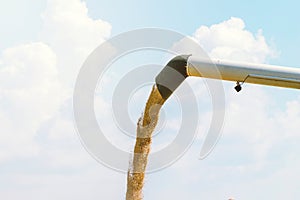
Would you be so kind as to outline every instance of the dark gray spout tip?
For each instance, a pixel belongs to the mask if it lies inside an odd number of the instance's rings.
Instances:
[[[190,55],[179,55],[170,60],[167,64],[162,70],[156,77],[155,80],[157,88],[161,95],[165,100],[169,98],[169,97],[182,82],[188,77],[187,70],[187,61]]]

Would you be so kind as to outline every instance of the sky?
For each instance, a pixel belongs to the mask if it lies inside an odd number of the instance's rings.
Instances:
[[[271,1],[257,1],[247,2],[231,0],[220,2],[214,0],[208,1],[132,1],[58,0],[38,1],[34,0],[22,1],[0,1],[0,23],[1,27],[0,58],[0,119],[1,123],[0,142],[0,196],[9,200],[24,198],[29,199],[124,199],[126,190],[126,174],[115,171],[97,162],[84,148],[76,131],[74,121],[72,99],[74,85],[81,66],[90,53],[100,44],[121,33],[139,28],[154,27],[176,31],[192,38],[201,45],[210,57],[287,66],[298,67],[298,48],[300,44],[300,35],[298,2],[294,1],[277,2]],[[147,175],[143,199],[227,199],[231,197],[237,199],[299,199],[299,171],[300,165],[299,154],[300,102],[300,96],[297,90],[245,84],[241,93],[236,93],[233,89],[235,83],[223,82],[226,104],[226,116],[223,127],[222,136],[212,153],[205,160],[199,160],[199,155],[205,134],[208,130],[212,113],[210,96],[202,79],[192,79],[188,81],[197,97],[197,102],[199,109],[199,134],[192,145],[183,156],[169,167]],[[134,140],[124,134],[116,127],[111,108],[111,88],[99,87],[96,96],[95,110],[99,121],[108,139],[114,144],[130,152]],[[174,139],[181,122],[178,99],[174,97],[170,99],[164,110],[166,123],[165,128],[153,141],[153,151],[157,151]],[[141,54],[137,52],[114,63],[103,83],[116,84],[131,67],[117,71],[121,61],[131,66],[149,63],[152,58],[159,64],[164,65],[167,60],[160,52],[150,51]],[[128,107],[134,124],[140,114],[150,89],[149,85],[135,93]],[[146,56],[134,63],[130,60],[140,55]],[[181,87],[176,93],[178,98],[184,93]]]

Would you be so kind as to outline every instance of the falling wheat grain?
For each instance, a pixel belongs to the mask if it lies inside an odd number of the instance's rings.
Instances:
[[[142,190],[144,185],[144,181],[145,173],[146,168],[151,145],[152,138],[152,134],[156,126],[159,116],[159,112],[161,108],[165,101],[162,97],[157,88],[156,85],[154,85],[151,92],[147,102],[145,108],[143,115],[139,119],[137,125],[137,134],[136,141],[134,149],[134,154],[131,167],[128,172],[127,177],[127,187],[126,200],[142,200],[143,196],[142,195]]]

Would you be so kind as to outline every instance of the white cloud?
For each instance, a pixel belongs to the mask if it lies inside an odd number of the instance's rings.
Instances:
[[[40,33],[40,42],[36,42],[17,46],[4,50],[0,58],[0,98],[1,102],[0,109],[1,130],[0,135],[0,161],[1,167],[10,169],[0,183],[7,186],[0,190],[1,195],[8,199],[18,199],[22,197],[37,199],[41,197],[50,199],[69,198],[82,199],[86,197],[90,199],[120,199],[124,194],[112,192],[118,181],[118,187],[125,187],[122,182],[124,175],[116,173],[102,167],[98,168],[99,164],[86,152],[81,144],[73,126],[71,107],[71,91],[78,71],[88,54],[110,35],[110,24],[101,20],[95,20],[89,17],[85,3],[79,0],[69,0],[65,1],[49,0],[43,16],[43,28]],[[99,193],[99,184],[103,191]]]
[[[42,43],[30,43],[32,44],[22,45],[5,50],[2,55],[0,71],[0,78],[1,82],[0,89],[0,96],[1,100],[0,111],[0,117],[3,122],[1,133],[1,153],[0,160],[12,158],[19,155],[28,156],[37,154],[37,145],[34,141],[34,137],[39,126],[48,119],[56,112],[57,112],[61,102],[61,87],[58,78],[56,66],[56,57],[53,51],[46,45]]]
[[[255,35],[249,31],[245,29],[245,24],[243,20],[239,18],[232,18],[219,24],[215,24],[209,27],[203,26],[196,30],[194,37],[202,46],[206,50],[210,56],[214,58],[236,60],[246,61],[253,62],[265,62],[268,57],[275,55],[275,51],[268,45],[263,35],[262,30],[258,30]]]
[[[43,15],[43,27],[39,37],[53,48],[58,57],[58,68],[60,77],[63,82],[69,85],[73,85],[79,69],[87,57],[92,51],[107,38],[110,36],[111,26],[108,22],[103,21],[99,19],[95,20],[88,16],[88,10],[85,3],[79,0],[67,0],[63,1],[59,0],[48,0],[47,7]]]
[[[1,153],[0,159],[12,159],[16,156],[27,155],[36,155],[38,152],[38,145],[35,141],[38,129],[43,123],[51,118],[59,115],[59,109],[63,102],[71,96],[72,85],[74,84],[76,76],[81,65],[90,52],[109,36],[111,27],[110,24],[101,20],[95,20],[89,17],[85,3],[79,0],[69,0],[65,1],[53,0],[49,0],[47,4],[46,10],[43,15],[43,28],[40,33],[40,38],[42,42],[38,42],[21,45],[4,50],[0,59],[0,78],[1,82],[0,89],[0,98],[2,103],[0,107],[0,117],[4,123],[2,127],[1,136],[1,143],[7,149]],[[52,139],[57,138],[69,137],[67,133],[57,132],[57,128],[53,128],[57,133],[49,132]],[[68,120],[59,119],[55,126],[61,127],[72,123],[70,115]],[[74,131],[73,129],[66,129],[67,132]]]
[[[0,188],[0,193],[3,198],[8,199],[21,199],[25,197],[27,199],[43,199],[47,200],[60,199],[72,199],[76,200],[89,199],[122,199],[125,195],[119,192],[116,192],[116,188],[121,188],[123,191],[126,184],[123,174],[117,173],[98,165],[91,166],[92,167],[77,171],[71,168],[62,172],[60,172],[53,170],[45,173],[44,169],[38,168],[39,172],[31,173],[24,173],[23,171],[19,171],[12,173],[3,174],[1,181],[5,182],[5,186]]]
[[[277,122],[273,115],[270,105],[272,101],[271,93],[263,88],[256,85],[246,85],[242,92],[237,94],[233,92],[233,88],[234,84],[229,88],[230,83],[224,83],[227,104],[226,108],[227,114],[224,129],[224,134],[228,137],[235,138],[234,141],[241,142],[241,140],[252,148],[244,151],[251,151],[253,159],[263,162],[264,158],[272,146],[272,142],[276,142],[276,136],[274,136],[274,126]],[[256,35],[246,29],[246,25],[242,19],[233,17],[218,24],[211,25],[210,27],[202,26],[196,30],[194,37],[211,57],[229,60],[238,60],[263,63],[269,58],[275,55],[276,51],[268,44],[262,33],[259,29]],[[206,126],[202,124],[202,129],[207,130],[209,124]],[[209,111],[202,116],[209,116]],[[251,118],[251,123],[248,122]],[[262,162],[257,165],[260,166]],[[234,144],[238,146],[239,144]]]

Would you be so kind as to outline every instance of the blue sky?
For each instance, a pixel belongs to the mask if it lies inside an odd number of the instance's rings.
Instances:
[[[85,151],[75,130],[72,109],[72,96],[73,86],[81,64],[93,49],[109,38],[126,31],[146,27],[155,27],[174,30],[192,37],[201,44],[210,56],[288,66],[299,67],[298,56],[300,41],[298,2],[294,1],[277,2],[273,1],[254,1],[250,2],[234,1],[178,1],[118,1],[74,0],[22,1],[13,0],[0,2],[0,23],[1,27],[0,58],[0,118],[2,130],[0,134],[0,196],[9,200],[24,198],[31,199],[122,199],[125,194],[126,176],[101,165],[97,162]],[[224,83],[226,98],[226,118],[221,139],[212,154],[204,160],[198,160],[204,135],[200,134],[188,152],[177,162],[168,168],[146,176],[145,199],[228,199],[231,195],[237,199],[299,199],[299,170],[300,164],[298,157],[300,150],[297,144],[300,139],[299,131],[300,109],[300,96],[297,90],[267,87],[245,84],[243,91],[239,95],[232,90],[234,83]],[[201,108],[199,130],[207,131],[211,114],[210,97],[202,80],[194,80],[189,82],[196,90],[200,110]],[[166,133],[154,141],[154,150],[173,138],[180,118],[176,109],[176,98],[170,100],[165,109],[170,121]],[[113,125],[114,120],[104,121],[104,130],[113,132],[110,140],[126,149],[133,141],[128,139]],[[112,113],[105,92],[96,97],[98,103],[95,107],[99,119],[107,120]],[[138,104],[139,109],[131,111],[135,118],[140,115],[149,87],[139,92],[130,106]],[[149,51],[149,57],[139,60],[135,64],[154,58],[163,65],[161,54]],[[116,63],[115,69],[106,82],[116,82],[120,76]],[[234,38],[241,39],[241,43],[236,43],[229,38],[234,32]]]
[[[186,34],[192,34],[200,25],[209,25],[218,23],[233,16],[242,18],[245,22],[248,30],[254,32],[258,29],[262,28],[267,39],[274,41],[275,45],[281,51],[281,56],[276,60],[276,64],[296,66],[297,53],[297,47],[299,44],[299,27],[296,26],[298,19],[298,1],[292,1],[277,2],[271,1],[256,1],[252,2],[234,1],[180,1],[175,3],[171,1],[146,1],[148,2],[134,1],[127,2],[119,1],[112,1],[106,2],[91,0],[87,0],[86,3],[88,7],[90,16],[95,19],[99,18],[109,22],[113,26],[112,31],[112,35],[124,32],[130,30],[143,27],[161,27],[174,30]],[[2,3],[1,10],[2,15],[1,24],[5,27],[2,31],[6,39],[1,43],[1,47],[7,47],[18,42],[35,40],[42,23],[41,14],[46,6],[46,1],[32,1],[22,2],[15,0],[8,2]],[[23,34],[17,34],[20,30]]]

